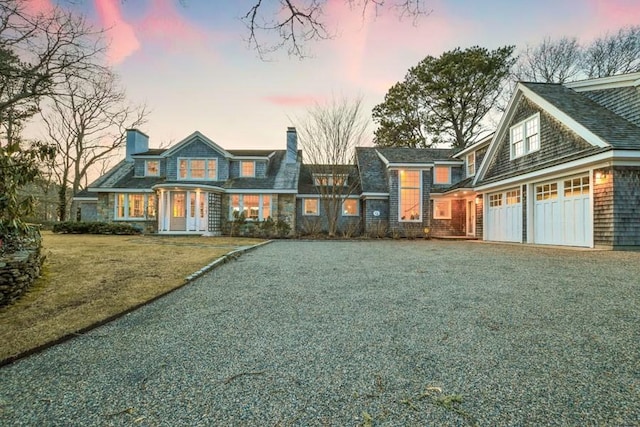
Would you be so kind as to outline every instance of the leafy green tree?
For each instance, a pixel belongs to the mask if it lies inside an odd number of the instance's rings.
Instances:
[[[393,86],[387,94],[384,102],[373,109],[373,119],[379,125],[375,132],[375,143],[379,146],[395,146],[428,147],[434,144],[449,144],[454,148],[462,148],[476,140],[482,132],[481,121],[496,104],[506,80],[515,61],[513,57],[514,46],[505,46],[492,51],[476,46],[463,50],[459,48],[444,53],[439,57],[428,56],[408,71],[404,81]]]

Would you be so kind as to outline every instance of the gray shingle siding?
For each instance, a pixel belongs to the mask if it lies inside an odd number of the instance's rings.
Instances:
[[[619,247],[640,245],[640,167],[631,167],[615,166],[613,172],[614,194],[613,200],[614,204],[613,228],[615,233],[614,246]]]
[[[499,143],[496,153],[482,181],[490,181],[494,178],[504,177],[538,166],[542,167],[545,163],[557,160],[575,153],[590,150],[594,147],[541,109],[535,104],[526,98],[522,98],[511,121],[507,126],[508,128],[535,114],[540,112],[540,149],[534,152],[512,160],[510,156],[510,135],[507,131]]]
[[[604,169],[597,169],[591,177],[591,182],[593,182],[593,203],[594,209],[593,222],[594,246],[612,247],[614,243],[614,212],[613,208],[614,200],[614,196],[613,179],[609,179],[599,184],[595,178],[596,173],[605,173],[610,177],[612,173],[611,167]]]
[[[262,161],[263,160],[255,160],[255,178],[263,178],[267,176],[268,163],[266,160]],[[229,162],[229,178],[240,178],[240,160],[233,160]]]
[[[389,220],[389,203],[388,199],[369,199],[364,201],[363,213],[364,223],[365,221],[364,227],[366,232],[371,232],[379,230],[382,222],[384,228],[386,228]],[[380,214],[377,216],[373,215],[376,210]]]
[[[322,232],[327,232],[328,228],[328,222],[325,210],[325,203],[320,199],[318,216],[310,215],[303,215],[303,198],[297,198],[296,203],[296,217],[297,231],[305,234],[309,232],[309,227],[313,225],[314,226],[319,227]],[[356,230],[356,234],[360,234],[362,226],[361,222],[361,218],[363,210],[362,202],[359,200],[359,216],[346,216],[340,215],[338,218],[338,233],[339,235],[343,233],[348,229],[351,231]]]

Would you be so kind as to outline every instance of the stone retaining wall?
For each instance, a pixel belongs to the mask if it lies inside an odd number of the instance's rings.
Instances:
[[[0,257],[0,307],[8,305],[16,300],[31,286],[34,281],[40,274],[43,259],[41,255],[40,247],[33,249],[28,249],[9,254],[6,254]]]

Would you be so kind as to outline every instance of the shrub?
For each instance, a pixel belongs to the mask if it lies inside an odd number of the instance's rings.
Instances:
[[[82,222],[69,221],[65,222],[57,223],[53,226],[53,232],[63,234],[105,234],[130,235],[141,234],[142,230],[138,227],[129,224],[123,223],[88,222]]]
[[[361,227],[361,223],[359,219],[357,220],[348,221],[344,227],[343,226],[342,233],[343,237],[349,239],[359,234],[360,232]]]
[[[307,217],[302,220],[301,227],[301,234],[314,237],[318,237],[322,232],[322,225],[321,221],[319,217]]]
[[[375,221],[371,226],[368,233],[369,237],[374,238],[384,238],[387,236],[388,230],[387,224],[383,221]]]

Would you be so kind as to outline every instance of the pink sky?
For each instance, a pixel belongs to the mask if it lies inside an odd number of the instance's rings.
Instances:
[[[182,139],[197,129],[225,148],[280,148],[284,146],[286,128],[311,105],[336,95],[350,97],[362,96],[367,118],[374,106],[382,101],[388,88],[403,77],[408,69],[427,55],[437,56],[446,50],[480,45],[491,49],[513,43],[520,47],[537,43],[545,37],[575,36],[585,43],[607,31],[612,32],[625,25],[639,24],[640,4],[637,0],[540,0],[525,13],[521,4],[508,0],[427,0],[432,13],[413,24],[410,19],[401,20],[388,9],[378,16],[364,15],[346,6],[344,0],[328,0],[323,17],[336,38],[307,45],[313,57],[303,60],[287,57],[286,52],[279,52],[262,62],[253,50],[247,49],[247,32],[238,18],[247,11],[251,1],[215,2],[200,0],[189,0],[183,5],[177,0],[87,0],[76,6],[68,2],[60,2],[65,7],[75,7],[87,13],[97,26],[108,28],[110,42],[108,59],[120,74],[133,102],[146,102],[152,112],[143,130],[149,135],[151,146]],[[51,8],[51,0],[28,0],[30,9]]]

